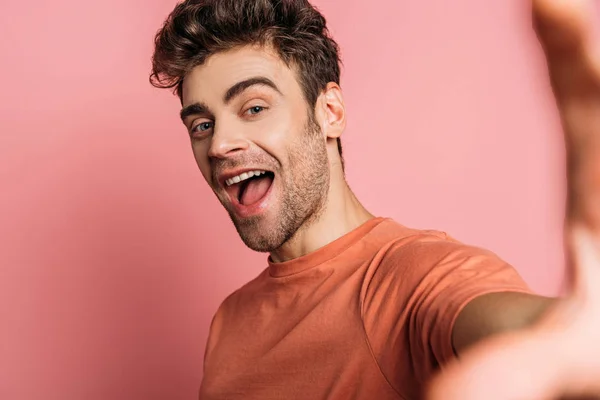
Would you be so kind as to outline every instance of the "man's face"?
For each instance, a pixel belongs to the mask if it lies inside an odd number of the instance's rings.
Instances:
[[[314,118],[293,70],[286,66],[275,53],[263,47],[243,47],[211,56],[204,64],[193,69],[184,79],[182,95],[182,118],[190,134],[194,156],[204,177],[228,212],[245,244],[253,250],[268,252],[276,250],[289,240],[300,227],[318,217],[324,206],[330,179],[325,137]]]

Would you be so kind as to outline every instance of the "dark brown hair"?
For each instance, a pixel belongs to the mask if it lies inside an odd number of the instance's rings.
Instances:
[[[272,46],[285,63],[297,71],[299,81],[310,110],[313,112],[318,97],[329,82],[340,83],[340,67],[339,46],[330,36],[324,16],[306,0],[186,0],[175,7],[155,37],[155,50],[152,60],[152,71],[149,81],[157,88],[173,88],[181,100],[182,94],[182,83],[185,75],[195,67],[204,63],[209,56],[239,46],[255,44]],[[341,143],[338,138],[338,148],[341,158],[342,154]]]

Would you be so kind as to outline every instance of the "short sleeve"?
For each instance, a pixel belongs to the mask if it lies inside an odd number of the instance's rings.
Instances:
[[[367,288],[364,292],[363,305],[363,319],[369,340],[382,370],[392,381],[412,378],[424,384],[436,370],[455,357],[452,342],[452,331],[455,320],[466,304],[475,298],[488,293],[509,291],[520,292],[530,292],[529,288],[515,269],[490,251],[463,244],[445,236],[423,235],[390,246],[371,267]]]

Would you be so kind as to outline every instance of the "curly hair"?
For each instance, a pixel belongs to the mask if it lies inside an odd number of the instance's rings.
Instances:
[[[155,36],[155,48],[152,60],[151,85],[160,88],[174,88],[177,95],[182,99],[182,82],[186,75],[195,67],[202,64],[213,54],[241,46],[257,44],[271,46],[288,67],[295,67],[298,80],[306,100],[313,112],[319,95],[330,81],[340,84],[340,64],[339,47],[329,34],[324,16],[306,0],[186,0],[176,6]],[[338,138],[338,151],[342,157],[341,143]]]

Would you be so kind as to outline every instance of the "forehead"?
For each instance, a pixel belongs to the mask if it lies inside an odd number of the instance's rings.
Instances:
[[[265,77],[274,82],[282,93],[291,95],[300,91],[300,87],[297,81],[295,72],[284,63],[274,50],[268,47],[260,46],[245,46],[214,54],[201,65],[195,67],[185,76],[182,86],[182,102],[184,106],[196,102],[213,102],[222,98],[224,93],[233,85],[250,78]]]

